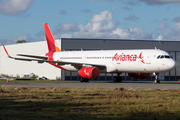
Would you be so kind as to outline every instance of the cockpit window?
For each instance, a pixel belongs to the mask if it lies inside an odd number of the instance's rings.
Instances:
[[[170,54],[170,58],[172,58],[173,60],[173,58]]]
[[[158,55],[157,59],[164,59],[164,58],[168,59],[172,58],[172,56],[166,55]]]
[[[165,58],[170,58],[170,56],[166,55],[165,54]]]

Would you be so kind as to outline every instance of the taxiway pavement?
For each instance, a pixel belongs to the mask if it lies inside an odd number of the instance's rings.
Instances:
[[[141,89],[180,89],[180,85],[179,83],[175,84],[177,83],[163,83],[159,84],[147,83],[26,83],[24,84],[0,84],[1,87],[39,87],[43,88],[41,87],[47,88],[45,87],[60,88],[118,88],[122,87],[124,88]]]

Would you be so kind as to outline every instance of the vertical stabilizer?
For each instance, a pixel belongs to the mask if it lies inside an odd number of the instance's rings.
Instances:
[[[44,26],[46,38],[49,52],[61,52],[61,50],[55,45],[55,41],[53,37],[51,32],[47,23],[44,23]]]

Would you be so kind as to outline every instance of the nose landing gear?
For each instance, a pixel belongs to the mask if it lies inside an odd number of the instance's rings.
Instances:
[[[153,73],[153,74],[155,77],[154,84],[160,83],[160,81],[158,77],[159,73]]]

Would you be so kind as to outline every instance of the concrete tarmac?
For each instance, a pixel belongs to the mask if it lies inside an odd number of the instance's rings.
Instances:
[[[57,88],[119,88],[121,87],[126,88],[145,89],[180,89],[180,85],[179,83],[175,84],[177,83],[163,83],[159,84],[147,83],[26,83],[24,84],[0,84],[1,87],[39,87],[44,88],[48,87]]]

